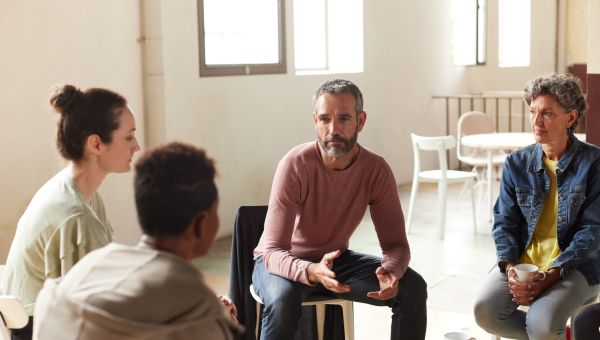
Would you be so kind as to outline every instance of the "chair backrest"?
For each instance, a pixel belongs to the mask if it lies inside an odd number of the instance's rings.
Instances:
[[[464,136],[483,133],[491,133],[496,131],[492,119],[485,113],[478,111],[471,111],[461,115],[458,120],[457,125],[457,157],[460,161],[464,156],[463,149],[461,143],[461,138]]]
[[[26,326],[28,322],[28,317],[21,302],[16,298],[12,296],[6,295],[0,295],[0,313],[4,324],[7,328],[12,329],[17,329],[22,328]]]
[[[10,331],[5,325],[3,322],[0,322],[0,340],[11,340],[11,336]]]
[[[246,332],[235,337],[236,340],[256,340],[256,335],[253,331],[257,316],[255,301],[250,292],[249,288],[252,281],[252,274],[254,265],[253,252],[259,241],[264,229],[264,224],[268,208],[267,206],[241,206],[238,211],[234,225],[232,244],[230,284],[229,294],[238,311],[237,320],[246,327]],[[302,316],[294,339],[303,338],[311,338],[308,334],[316,334],[314,327],[314,313],[310,307],[303,307]],[[344,326],[340,311],[326,311],[327,315],[332,314],[326,326],[332,333],[332,339],[342,339]]]
[[[478,111],[471,111],[461,115],[457,123],[457,132],[461,134],[462,136],[483,133],[487,133],[496,132],[492,120],[488,114]]]
[[[243,206],[239,208],[235,221],[233,233],[231,255],[231,266],[229,294],[237,308],[238,312],[237,320],[251,330],[256,321],[256,314],[255,303],[249,291],[249,287],[252,281],[252,275],[254,263],[253,252],[259,241],[264,228],[264,223],[267,211],[267,206]],[[255,340],[255,333],[251,331],[247,331],[242,335],[239,336],[235,339]]]
[[[414,176],[417,176],[420,171],[420,150],[431,151],[437,151],[440,169],[444,174],[448,168],[446,150],[453,148],[456,144],[456,140],[454,136],[450,135],[446,136],[437,136],[433,137],[427,136],[421,136],[411,133],[411,138],[413,147],[414,161]]]

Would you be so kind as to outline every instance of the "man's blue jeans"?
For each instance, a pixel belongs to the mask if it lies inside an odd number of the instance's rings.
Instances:
[[[321,285],[311,286],[291,281],[280,276],[269,273],[264,264],[262,256],[258,257],[255,262],[252,278],[255,290],[265,304],[262,319],[261,340],[292,339],[297,327],[297,323],[301,313],[301,303],[312,293],[380,306],[389,306],[392,310],[391,340],[404,339],[417,340],[425,338],[426,326],[426,309],[427,289],[426,282],[418,273],[408,268],[404,276],[399,280],[397,297],[386,301],[382,301],[367,297],[368,292],[380,290],[379,282],[375,274],[376,267],[381,266],[381,259],[377,257],[347,250],[334,260],[333,267],[337,280],[350,286],[351,292],[339,294],[328,291]]]

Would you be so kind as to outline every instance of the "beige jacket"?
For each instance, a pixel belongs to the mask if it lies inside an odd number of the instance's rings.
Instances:
[[[34,339],[44,340],[49,339],[73,340],[78,339],[109,339],[113,340],[128,339],[197,339],[226,340],[233,339],[233,333],[242,330],[229,317],[212,291],[204,284],[201,274],[192,265],[169,253],[143,248],[112,244],[89,254],[81,261],[61,280],[47,280],[39,295],[35,310]]]

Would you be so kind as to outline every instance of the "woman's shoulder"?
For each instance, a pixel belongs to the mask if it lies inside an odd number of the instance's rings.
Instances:
[[[32,201],[46,202],[50,205],[81,205],[82,203],[76,185],[66,169],[63,169],[57,173],[51,178],[36,192]]]
[[[593,144],[588,143],[588,142],[581,141],[579,142],[580,152],[590,156],[591,157],[596,159],[600,159],[600,148],[597,146]]]
[[[72,189],[64,175],[61,171],[51,178],[41,187],[37,190],[21,218],[20,223],[27,223],[39,225],[52,225],[56,226],[66,219],[75,217],[85,213],[86,209],[85,205],[75,192]]]

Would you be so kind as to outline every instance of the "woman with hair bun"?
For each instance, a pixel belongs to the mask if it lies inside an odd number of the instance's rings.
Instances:
[[[107,174],[129,172],[133,155],[140,149],[135,136],[136,127],[134,115],[121,95],[107,89],[91,88],[83,91],[72,85],[65,85],[57,88],[50,98],[50,103],[59,116],[56,141],[58,150],[69,164],[42,186],[36,193],[18,223],[15,236],[10,249],[0,287],[2,292],[17,297],[23,304],[30,318],[27,327],[12,332],[12,339],[31,339],[34,306],[37,295],[46,278],[55,278],[63,275],[86,254],[113,241],[113,229],[106,215],[104,204],[97,190]]]

